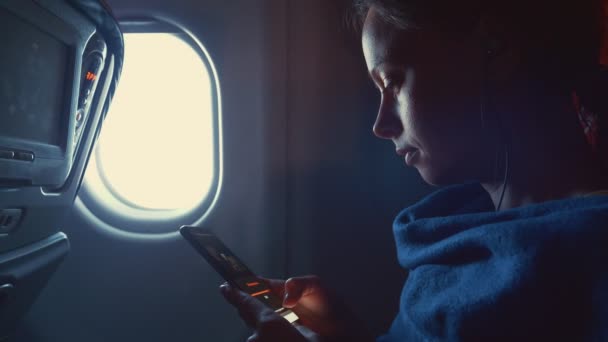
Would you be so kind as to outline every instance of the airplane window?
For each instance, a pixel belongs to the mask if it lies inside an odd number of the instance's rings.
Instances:
[[[125,63],[120,83],[98,143],[98,165],[109,186],[125,201],[138,207],[152,209],[179,209],[191,207],[198,203],[209,191],[213,176],[213,145],[211,87],[209,74],[205,65],[198,54],[186,42],[172,34],[162,33],[134,33],[125,35]]]
[[[169,33],[125,33],[125,56],[122,76],[86,173],[83,187],[100,207],[112,208],[115,214],[128,214],[132,217],[148,217],[164,211],[175,217],[198,207],[215,195],[210,193],[217,189],[219,164],[218,155],[218,94],[215,75],[206,52],[196,50],[196,45],[177,34]]]

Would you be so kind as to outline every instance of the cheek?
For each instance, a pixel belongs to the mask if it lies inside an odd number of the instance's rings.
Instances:
[[[477,178],[481,176],[486,157],[484,137],[481,125],[481,120],[478,103],[475,96],[471,94],[465,95],[461,91],[450,93],[436,87],[434,93],[416,97],[415,110],[411,110],[411,121],[422,150],[422,159],[418,169],[427,183],[439,185],[457,183]]]
[[[417,140],[416,128],[417,124],[416,116],[415,103],[414,98],[407,88],[403,88],[399,93],[396,99],[396,109],[403,128],[403,134],[409,143],[412,143],[416,144]]]
[[[421,164],[419,170],[427,182],[439,185],[459,183],[472,180],[479,180],[483,177],[488,154],[484,146],[488,145],[480,131],[477,127],[469,127],[453,125],[438,125],[434,128],[434,132],[442,132],[439,134],[434,134],[427,142],[427,148],[425,159]]]
[[[416,82],[413,87],[410,115],[411,126],[423,152],[420,164],[416,166],[425,180],[432,184],[450,184],[478,178],[482,176],[487,157],[486,149],[489,142],[484,136],[481,124],[480,99],[481,89],[481,76],[472,58],[467,56],[452,56],[451,60],[444,60],[438,57],[449,55],[444,53],[435,53],[416,69]]]
[[[450,151],[459,150],[468,150],[480,134],[481,127],[480,104],[480,84],[477,75],[467,75],[464,71],[442,65],[438,66],[437,63],[420,69],[416,84],[414,88],[415,108],[415,121],[430,148],[439,148],[438,154],[442,150]]]

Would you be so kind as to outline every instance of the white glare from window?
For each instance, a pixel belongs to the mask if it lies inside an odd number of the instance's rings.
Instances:
[[[197,52],[183,40],[171,34],[125,34],[125,57],[123,70],[116,94],[103,127],[98,146],[100,171],[116,195],[132,205],[148,209],[187,209],[197,205],[207,194],[210,189],[215,168],[213,160],[213,123],[210,75],[206,66]]]

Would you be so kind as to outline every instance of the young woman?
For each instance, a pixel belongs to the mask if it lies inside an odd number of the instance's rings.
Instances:
[[[608,74],[603,65],[608,64],[607,24],[608,8],[601,0],[524,1],[520,0],[359,0],[356,4],[363,22],[362,43],[368,70],[382,97],[374,129],[376,136],[394,141],[396,152],[430,184],[444,187],[398,215],[394,228],[400,264],[410,272],[403,289],[399,313],[388,333],[377,341],[480,340],[608,341],[608,222]],[[228,300],[238,308],[244,320],[257,330],[249,341],[373,341],[358,320],[313,276],[270,282],[280,296],[286,294],[285,305],[300,315],[302,325],[294,328],[256,300],[224,285],[222,290]]]

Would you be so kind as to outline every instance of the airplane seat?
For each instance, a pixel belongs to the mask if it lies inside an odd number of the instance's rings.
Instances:
[[[123,37],[117,22],[103,0],[5,0],[0,3],[0,142],[0,341],[8,340],[17,323],[34,301],[69,250],[69,239],[61,230],[64,218],[70,211],[81,183],[85,168],[115,90],[122,68],[124,49]]]

